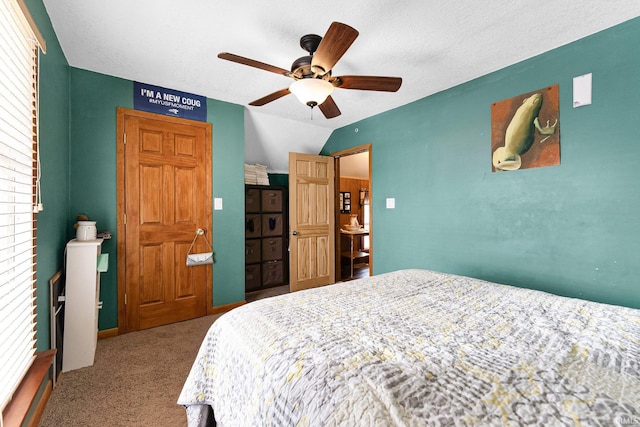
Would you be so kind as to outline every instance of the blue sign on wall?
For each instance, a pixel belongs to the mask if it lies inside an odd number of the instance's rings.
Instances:
[[[134,109],[171,116],[201,121],[206,121],[207,109],[206,98],[202,96],[146,84],[138,82],[134,82]]]

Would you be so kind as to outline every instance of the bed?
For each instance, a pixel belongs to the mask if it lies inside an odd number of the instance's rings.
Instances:
[[[189,426],[308,426],[541,425],[626,426],[640,423],[640,310],[556,296],[544,292],[502,285],[460,276],[412,268],[266,299],[236,308],[216,320],[205,337],[177,402],[186,408]]]

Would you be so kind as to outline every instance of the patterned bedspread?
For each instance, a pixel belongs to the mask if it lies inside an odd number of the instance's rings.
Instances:
[[[310,426],[539,425],[626,426],[640,424],[640,310],[560,297],[541,292],[490,283],[475,279],[422,270],[404,270],[257,301],[230,311],[216,320],[205,338],[177,403],[186,406],[190,426],[205,425],[212,406],[218,426]]]

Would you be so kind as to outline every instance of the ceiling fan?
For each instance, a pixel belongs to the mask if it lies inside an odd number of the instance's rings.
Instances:
[[[396,77],[368,76],[355,76],[349,75],[336,77],[332,76],[332,69],[358,36],[358,31],[344,23],[332,22],[324,37],[313,34],[303,35],[300,40],[300,46],[309,54],[294,61],[290,71],[285,69],[237,55],[225,52],[218,54],[219,58],[279,74],[294,79],[293,83],[287,88],[279,90],[249,103],[253,106],[261,106],[292,93],[303,103],[312,108],[318,106],[327,120],[338,116],[342,114],[331,96],[334,88],[394,92],[398,90],[402,83],[402,78]]]

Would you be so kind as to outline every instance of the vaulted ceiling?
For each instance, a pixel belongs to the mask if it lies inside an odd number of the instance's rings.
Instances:
[[[113,76],[188,92],[245,106],[246,160],[269,165],[269,172],[286,172],[287,151],[318,153],[332,130],[438,92],[576,40],[640,15],[640,2],[636,0],[545,0],[439,1],[431,0],[341,1],[327,0],[319,2],[244,0],[229,1],[199,0],[43,0],[67,60],[71,66]],[[332,70],[334,75],[374,75],[403,77],[402,87],[396,93],[337,89],[332,96],[343,114],[328,120],[315,108],[313,113],[293,96],[289,95],[260,107],[247,106],[249,102],[289,86],[292,80],[281,75],[219,59],[218,52],[230,52],[288,70],[294,60],[307,54],[299,45],[300,36],[311,33],[323,36],[333,20],[345,23],[359,30],[359,36]]]

